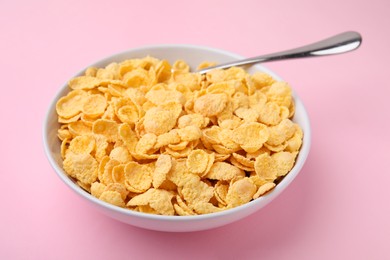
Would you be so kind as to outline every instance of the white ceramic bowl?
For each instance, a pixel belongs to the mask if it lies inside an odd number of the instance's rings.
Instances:
[[[69,90],[65,83],[53,100],[48,110],[43,128],[43,138],[45,151],[49,161],[57,174],[67,186],[103,213],[117,220],[139,227],[159,231],[180,232],[199,231],[219,227],[241,219],[259,210],[269,203],[288,187],[297,175],[303,166],[309,152],[311,132],[308,115],[299,97],[294,93],[296,107],[296,111],[293,120],[299,124],[302,128],[304,133],[303,144],[295,165],[289,174],[268,194],[246,204],[232,209],[217,213],[195,216],[164,216],[141,213],[125,209],[111,205],[100,200],[87,193],[69,178],[62,168],[62,161],[60,153],[60,142],[57,136],[57,130],[59,126],[55,109],[56,103],[60,97],[66,94]],[[148,55],[161,59],[166,59],[172,63],[176,60],[180,59],[185,60],[194,70],[197,65],[203,61],[213,61],[221,63],[244,58],[242,56],[221,50],[206,47],[189,45],[157,45],[155,46],[149,46],[133,49],[111,56],[88,66],[103,67],[112,62],[117,62],[132,58],[142,58]],[[278,80],[282,80],[275,73],[260,65],[256,65],[248,68],[248,72],[261,71],[268,73]],[[84,69],[74,76],[80,76],[85,70]]]

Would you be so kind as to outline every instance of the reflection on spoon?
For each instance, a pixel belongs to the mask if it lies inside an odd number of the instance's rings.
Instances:
[[[223,69],[236,66],[248,65],[263,62],[291,59],[322,56],[345,53],[357,49],[361,45],[362,41],[362,37],[358,32],[348,31],[314,43],[293,49],[255,57],[237,61],[227,63],[203,69],[197,71],[197,73],[203,74],[213,69]]]

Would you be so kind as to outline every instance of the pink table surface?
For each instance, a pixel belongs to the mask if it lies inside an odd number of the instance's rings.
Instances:
[[[163,1],[36,1],[2,0],[0,4],[0,120],[0,188],[0,259],[261,259],[390,259],[390,209],[389,205],[390,161],[389,84],[390,2],[386,0],[304,1],[214,1],[210,0],[186,1],[167,0]],[[228,50],[248,57],[298,46],[347,30],[357,30],[364,36],[363,44],[358,51],[331,57],[270,63],[266,65],[280,75],[293,86],[304,102],[310,114],[313,134],[311,152],[302,172],[283,194],[262,210],[236,223],[212,230],[190,233],[167,233],[144,230],[120,223],[99,213],[65,186],[51,168],[44,154],[42,142],[42,126],[46,111],[52,99],[64,82],[81,69],[99,59],[127,49],[149,44],[178,43],[204,45]]]

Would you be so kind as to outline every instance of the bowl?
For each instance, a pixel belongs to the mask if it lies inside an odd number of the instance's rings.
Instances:
[[[50,105],[44,122],[43,131],[43,140],[45,152],[49,162],[58,176],[70,189],[107,216],[125,223],[142,228],[159,231],[178,232],[185,232],[205,230],[223,226],[244,218],[260,210],[283,192],[296,177],[302,168],[309,153],[311,132],[310,127],[309,118],[304,106],[297,94],[293,90],[293,97],[295,100],[296,109],[293,121],[299,124],[304,132],[303,143],[294,167],[272,191],[261,197],[246,204],[230,209],[221,212],[194,216],[168,216],[156,215],[138,212],[122,208],[109,204],[94,197],[80,187],[62,170],[61,143],[57,136],[57,130],[59,126],[57,121],[56,104],[60,97],[66,95],[69,91],[67,83],[62,86]],[[161,59],[165,59],[172,63],[179,59],[185,60],[190,66],[193,71],[199,63],[206,61],[213,61],[221,63],[245,58],[242,56],[222,50],[202,46],[186,45],[153,45],[128,50],[103,59],[87,67],[103,67],[112,62],[119,62],[126,59],[137,58],[142,58],[148,55]],[[266,72],[278,80],[283,80],[272,71],[261,65],[256,65],[246,68],[249,73],[260,71]],[[75,77],[83,74],[86,69],[82,69]]]

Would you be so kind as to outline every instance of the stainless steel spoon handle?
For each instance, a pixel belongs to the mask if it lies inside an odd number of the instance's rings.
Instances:
[[[300,58],[311,57],[323,56],[343,53],[357,49],[361,45],[362,39],[361,35],[358,32],[348,31],[323,40],[318,42],[307,45],[289,50],[274,53],[241,60],[218,65],[216,66],[210,67],[197,71],[197,73],[203,74],[211,70],[216,68],[223,69],[235,66],[239,66],[271,61]]]

